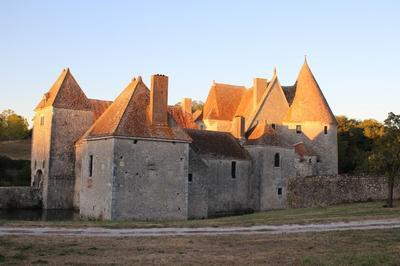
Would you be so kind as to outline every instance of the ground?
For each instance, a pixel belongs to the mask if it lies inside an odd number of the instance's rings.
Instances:
[[[190,265],[195,264],[211,265],[209,264],[247,265],[259,264],[280,265],[284,264],[311,265],[400,265],[400,229],[385,230],[354,231],[315,233],[245,236],[220,236],[162,237],[116,238],[38,237],[21,236],[15,237],[0,237],[0,263],[11,264],[116,264],[167,264],[171,265],[180,264]]]
[[[189,265],[196,264],[210,265],[214,264],[251,265],[257,264],[282,265],[400,265],[400,228],[374,230],[359,230],[320,232],[243,235],[210,235],[130,237],[68,236],[29,236],[25,235],[11,236],[0,235],[0,264],[113,264],[179,264]],[[63,227],[74,229],[85,227],[127,228],[150,227],[166,227],[170,226],[185,227],[210,226],[214,228],[243,226],[322,223],[357,220],[364,223],[366,219],[383,220],[400,220],[400,208],[382,208],[383,202],[347,204],[322,208],[292,209],[238,216],[196,221],[144,222],[127,221],[111,222],[92,221],[58,222],[44,222],[0,221],[1,228],[10,227],[34,227],[38,226]],[[398,200],[396,206],[400,205]]]

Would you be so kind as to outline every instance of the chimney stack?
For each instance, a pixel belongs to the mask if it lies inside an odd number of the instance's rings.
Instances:
[[[168,77],[164,75],[156,74],[158,75],[152,75],[151,78],[150,104],[150,117],[152,125],[168,125],[168,109],[167,111],[168,105]]]
[[[232,124],[232,128],[231,132],[234,137],[240,139],[244,138],[245,124],[245,118],[242,116],[235,116]]]
[[[253,108],[255,109],[260,101],[262,96],[264,93],[266,89],[267,85],[267,79],[259,78],[254,78],[253,81]]]
[[[187,113],[192,114],[192,99],[190,98],[183,98],[181,101],[181,106],[183,113]]]

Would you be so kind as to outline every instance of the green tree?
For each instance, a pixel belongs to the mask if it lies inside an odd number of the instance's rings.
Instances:
[[[0,139],[5,140],[10,140],[23,139],[28,137],[29,135],[28,123],[26,119],[26,118],[23,117],[17,114],[12,110],[8,109],[9,110],[4,110],[0,115]]]
[[[395,180],[399,178],[400,174],[400,116],[390,112],[387,119],[384,122],[384,130],[382,136],[378,138],[376,142],[372,153],[369,158],[371,165],[372,171],[379,174],[384,174],[387,179],[388,185],[388,190],[387,207],[393,207],[393,191],[395,183]]]
[[[203,110],[204,104],[202,101],[193,101],[192,104],[192,112],[194,112],[198,110]]]

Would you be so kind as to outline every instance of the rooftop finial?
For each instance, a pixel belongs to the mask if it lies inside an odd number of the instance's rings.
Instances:
[[[304,63],[307,64],[308,64],[307,59],[307,54],[305,54],[304,57]]]
[[[278,75],[277,74],[277,70],[276,66],[274,66],[273,75],[274,76]]]

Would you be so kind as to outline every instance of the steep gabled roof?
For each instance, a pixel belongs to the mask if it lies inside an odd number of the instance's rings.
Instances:
[[[245,94],[246,90],[244,86],[237,86],[226,84],[214,83],[210,91],[206,101],[204,105],[203,115],[203,119],[228,120],[232,120],[243,96]]]
[[[47,93],[45,93],[42,99],[37,106],[35,110],[51,106],[59,108],[78,110],[91,110],[91,106],[89,101],[85,94],[82,90],[79,85],[76,81],[68,68],[64,69],[56,81]]]
[[[150,91],[149,90],[139,76],[139,78],[133,80],[115,100],[84,135],[82,139],[110,136],[118,136],[163,139],[187,141],[191,140],[185,132],[180,127],[174,126],[162,126],[152,125],[149,118]]]
[[[296,87],[295,94],[292,105],[290,106],[289,110],[284,119],[285,122],[294,122],[313,121],[317,121],[329,124],[338,124],[322,92],[309,67],[306,60],[301,69],[296,82]]]
[[[239,144],[238,140],[233,137],[230,133],[213,131],[190,129],[185,129],[186,133],[191,137],[192,141],[190,146],[197,154],[216,158],[229,159],[249,159],[249,156],[245,149]]]

